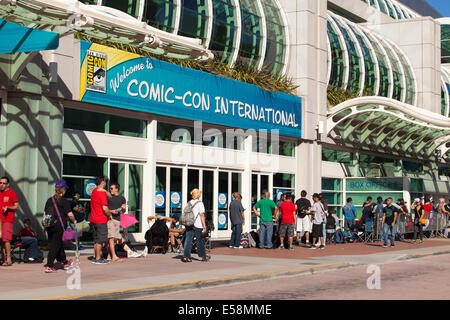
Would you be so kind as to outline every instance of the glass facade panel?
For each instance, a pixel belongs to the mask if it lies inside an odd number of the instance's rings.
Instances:
[[[338,35],[335,31],[331,23],[327,21],[328,38],[330,43],[332,60],[331,63],[331,72],[329,85],[333,87],[338,88],[342,87],[344,80],[344,56],[343,47],[341,43]]]
[[[349,57],[349,77],[347,87],[351,92],[356,93],[360,91],[361,74],[362,66],[361,68],[360,56],[357,51],[356,46],[347,30],[338,19],[334,19],[340,30],[343,35],[344,39],[346,43],[347,50]]]
[[[68,108],[64,108],[64,128],[70,129],[90,131],[110,134],[114,134],[135,137],[146,138],[146,129],[147,121],[136,119],[117,116],[112,115]]]
[[[266,18],[267,32],[267,44],[264,63],[274,75],[279,75],[282,71],[285,63],[286,47],[286,33],[281,13],[275,2],[272,0],[263,0],[262,2]]]
[[[448,24],[441,24],[441,63],[450,63],[450,25]]]
[[[377,0],[378,2],[379,7],[381,12],[386,13],[384,14],[388,14],[388,11],[386,6],[384,2],[384,0]]]
[[[322,148],[322,161],[326,161],[335,162],[341,163],[352,164],[353,160],[353,154],[354,153],[337,150],[330,149],[326,148]]]
[[[262,44],[262,31],[261,18],[256,1],[248,0],[240,0],[241,14],[241,23],[242,27],[241,38],[241,43],[239,53],[239,60],[250,66],[256,66],[261,56]]]
[[[175,26],[175,22],[176,0],[146,0],[145,2],[143,16],[143,21],[154,27],[155,27],[167,32],[173,32]]]
[[[356,37],[358,41],[362,51],[364,60],[365,75],[365,79],[363,91],[363,95],[374,95],[375,93],[376,78],[375,73],[375,65],[374,60],[377,57],[372,57],[371,51],[370,51],[369,47],[364,40],[364,39],[356,28],[349,26],[352,30]]]
[[[181,15],[180,26],[178,34],[184,36],[196,38],[201,39],[205,42],[207,33],[208,23],[208,19],[207,0],[181,0]]]
[[[233,55],[236,45],[236,36],[237,38],[236,25],[237,25],[235,8],[231,0],[217,0],[213,2],[213,8],[214,16],[212,34],[210,48],[214,53],[220,57],[223,62],[230,64],[232,61]]]
[[[182,185],[183,178],[182,175],[182,169],[180,168],[170,168],[170,197],[172,197],[172,194],[175,193],[179,195],[179,199],[182,199],[182,192],[183,194]],[[181,200],[179,205],[173,204],[170,198],[170,216],[177,214],[181,217],[182,211]]]
[[[139,16],[139,0],[102,0],[102,5],[116,9],[126,13],[136,18]]]
[[[273,175],[273,185],[274,187],[291,189],[295,188],[295,175],[291,174],[282,173],[278,173]]]
[[[389,93],[389,87],[391,83],[389,71],[388,67],[387,58],[383,52],[379,44],[378,40],[373,38],[368,32],[365,32],[366,37],[370,40],[376,54],[380,72],[379,77],[380,81],[380,85],[378,93],[379,96],[387,97]]]
[[[155,186],[155,192],[162,192],[164,197],[164,205],[155,207],[155,215],[165,215],[166,206],[169,204],[167,204],[166,193],[166,174],[167,168],[165,167],[158,167],[160,166],[156,167],[156,174],[155,179],[156,177]]]
[[[390,15],[393,19],[397,19],[397,16],[391,2],[389,0],[385,0],[388,8],[389,17]]]

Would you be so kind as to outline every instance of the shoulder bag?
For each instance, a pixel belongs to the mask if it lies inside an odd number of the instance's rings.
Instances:
[[[65,230],[64,226],[59,210],[55,201],[54,197],[52,197],[52,200],[59,219],[59,220],[64,231],[62,237],[62,241],[65,242],[71,241],[75,239],[76,239],[76,232],[71,228],[70,227],[68,223],[68,226]]]

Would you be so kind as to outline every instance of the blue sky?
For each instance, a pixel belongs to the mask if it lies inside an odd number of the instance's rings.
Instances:
[[[427,0],[427,2],[435,8],[442,16],[446,17],[450,17],[450,0]]]

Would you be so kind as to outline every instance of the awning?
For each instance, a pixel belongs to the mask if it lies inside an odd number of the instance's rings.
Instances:
[[[57,49],[59,44],[59,35],[55,33],[22,26],[0,19],[0,54],[23,52],[29,52],[47,50]]]
[[[450,119],[441,115],[387,98],[379,97],[363,97],[349,100],[332,108],[328,115],[327,126],[327,134],[336,144],[397,155],[428,159],[434,155],[436,150],[440,150],[446,152],[445,147],[450,140]]]

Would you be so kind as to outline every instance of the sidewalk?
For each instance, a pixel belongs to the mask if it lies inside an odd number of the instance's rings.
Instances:
[[[94,265],[86,258],[92,254],[92,250],[84,250],[80,259],[81,290],[69,290],[66,285],[67,280],[75,274],[60,270],[53,274],[43,274],[43,264],[15,264],[10,267],[0,267],[0,285],[2,289],[0,299],[72,299],[76,298],[87,299],[113,299],[135,297],[145,293],[145,295],[171,292],[180,290],[242,282],[260,279],[332,270],[367,264],[383,264],[428,255],[450,253],[450,239],[431,239],[425,241],[422,245],[406,243],[397,243],[395,248],[381,248],[380,244],[368,245],[359,243],[327,246],[324,250],[312,250],[296,246],[294,251],[284,250],[215,248],[211,252],[212,260],[207,263],[194,260],[194,263],[182,263],[178,254],[154,254],[146,258],[130,259],[105,265]],[[74,251],[67,251],[68,256],[74,256]]]

